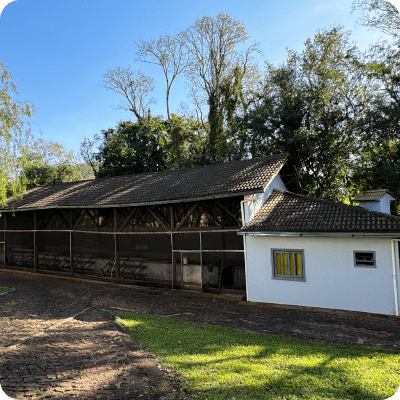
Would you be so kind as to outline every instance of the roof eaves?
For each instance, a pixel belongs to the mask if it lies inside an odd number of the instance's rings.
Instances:
[[[70,209],[99,208],[110,208],[133,207],[167,204],[176,203],[192,202],[197,201],[214,199],[230,197],[242,196],[249,195],[257,193],[262,193],[265,191],[260,188],[258,189],[252,189],[248,191],[234,192],[217,195],[213,195],[191,198],[158,201],[152,202],[133,203],[104,205],[99,204],[95,205],[82,205],[60,206],[49,206],[26,208],[6,209],[0,210],[0,213],[7,212],[33,211],[37,210],[54,209]]]

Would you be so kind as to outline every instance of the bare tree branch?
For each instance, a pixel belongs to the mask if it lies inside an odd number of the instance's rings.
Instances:
[[[129,106],[120,106],[122,109],[133,112],[137,119],[140,121],[147,117],[147,111],[150,104],[154,104],[155,100],[151,97],[149,99],[149,93],[154,90],[153,79],[139,71],[135,73],[130,67],[125,68],[117,67],[116,68],[109,70],[103,75],[103,79],[100,83],[100,85],[108,90],[111,90],[125,97],[128,102]]]

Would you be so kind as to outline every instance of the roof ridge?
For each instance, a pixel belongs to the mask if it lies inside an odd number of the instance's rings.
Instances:
[[[208,167],[219,165],[233,164],[238,163],[271,157],[287,156],[287,161],[289,157],[289,153],[280,153],[258,157],[250,158],[251,159],[236,160],[225,162],[219,162],[210,164],[193,166],[191,167],[185,167],[176,169],[147,172],[135,174],[129,174],[113,176],[102,177],[93,179],[79,180],[81,181],[63,182],[58,183],[39,186],[35,186],[27,189],[27,191],[40,188],[58,185],[62,185],[75,184],[86,182],[97,182],[100,180],[107,180],[133,176],[149,176],[147,175],[166,173],[176,171],[191,170],[196,169],[196,170]]]
[[[332,200],[322,199],[315,197],[305,195],[279,189],[273,189],[273,192],[276,192],[289,195],[296,197],[312,200],[331,205],[364,213],[371,215],[383,216],[387,218],[391,218],[397,221],[400,221],[400,216],[397,216],[380,212],[374,211],[369,210],[362,207],[359,207],[337,202]]]

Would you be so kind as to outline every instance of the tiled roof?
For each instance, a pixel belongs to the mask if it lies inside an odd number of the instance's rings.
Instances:
[[[13,206],[15,210],[46,208],[60,208],[92,206],[101,207],[110,206],[144,204],[194,199],[210,196],[219,196],[240,193],[255,192],[263,189],[268,183],[279,171],[288,159],[288,154],[279,154],[246,160],[189,168],[151,173],[130,175],[76,182],[56,184],[42,187],[33,188],[18,201],[9,201],[8,208]]]
[[[400,232],[400,217],[377,212],[370,211],[360,207],[357,207],[297,194],[274,189],[268,199],[251,221],[240,230],[246,232],[367,232]]]
[[[387,193],[394,197],[387,189],[381,189],[377,190],[373,190],[363,191],[355,196],[354,201],[358,202],[361,201],[379,201],[381,197]]]

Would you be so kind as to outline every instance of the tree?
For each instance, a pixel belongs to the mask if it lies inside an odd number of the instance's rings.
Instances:
[[[161,66],[166,80],[166,96],[167,118],[170,120],[169,100],[171,87],[175,79],[187,66],[187,55],[182,42],[178,36],[167,36],[161,36],[156,40],[145,41],[141,39],[138,45],[138,52],[139,60],[149,64],[153,64]]]
[[[206,103],[208,108],[209,149],[212,160],[226,160],[226,145],[227,139],[225,135],[224,124],[226,116],[232,116],[240,105],[245,106],[244,82],[252,80],[247,77],[251,71],[254,75],[256,69],[251,63],[251,53],[259,50],[257,45],[251,46],[242,54],[238,52],[237,45],[244,43],[249,38],[243,25],[226,14],[218,14],[215,18],[204,16],[196,21],[194,25],[182,33],[181,38],[189,54],[189,63],[186,71],[186,75],[192,85],[191,90],[200,118],[204,126],[203,112],[202,108]]]
[[[42,139],[38,139],[29,145],[26,150],[26,161],[23,166],[22,171],[25,181],[27,187],[43,186],[57,183],[78,181],[83,179],[80,170],[80,165],[79,161],[73,152],[69,151],[61,144],[51,141],[46,141]]]
[[[130,67],[125,68],[117,67],[116,68],[109,70],[104,74],[103,79],[100,83],[101,86],[116,93],[121,94],[127,101],[129,105],[120,106],[119,108],[130,111],[134,114],[138,121],[142,121],[150,115],[149,108],[148,110],[149,105],[155,102],[154,98],[149,98],[149,93],[154,90],[153,79],[139,71],[135,73]]]
[[[146,122],[147,123],[125,121],[119,123],[116,129],[102,130],[102,142],[99,147],[99,151],[96,155],[96,159],[100,164],[98,175],[99,177],[114,176],[142,173],[160,171],[166,169],[164,154],[164,147],[167,141],[165,128],[156,118]]]
[[[400,39],[400,16],[397,9],[390,1],[384,0],[354,0],[352,6],[352,10],[362,10],[362,15],[360,19],[361,24],[372,29],[377,29],[393,37],[397,43]]]
[[[363,139],[357,127],[357,121],[366,111],[372,100],[373,86],[368,85],[360,60],[363,56],[349,40],[349,35],[340,28],[319,31],[313,39],[308,39],[305,43],[305,48],[301,54],[289,50],[286,64],[276,68],[268,63],[263,92],[257,103],[249,112],[247,118],[238,122],[241,134],[240,146],[242,151],[250,153],[252,157],[288,151],[299,172],[304,190],[310,195],[337,200],[343,200],[349,197],[351,184],[351,174],[355,164],[360,161],[360,151],[363,145]]]
[[[20,198],[25,189],[22,181],[19,176],[20,169],[25,160],[23,156],[25,147],[24,146],[29,136],[29,129],[26,119],[32,116],[35,112],[34,106],[26,102],[20,102],[13,99],[13,95],[18,95],[18,92],[12,80],[12,76],[1,62],[0,65],[0,209],[6,205],[8,194],[16,198]]]
[[[358,190],[379,189],[388,189],[400,199],[400,64],[399,60],[400,54],[398,47],[393,46],[386,42],[372,45],[367,60],[362,64],[370,85],[375,87],[373,98],[367,111],[359,120],[358,127],[363,134],[365,144],[361,156],[361,160],[354,172],[354,182]],[[396,201],[397,213],[400,213],[400,202]]]

